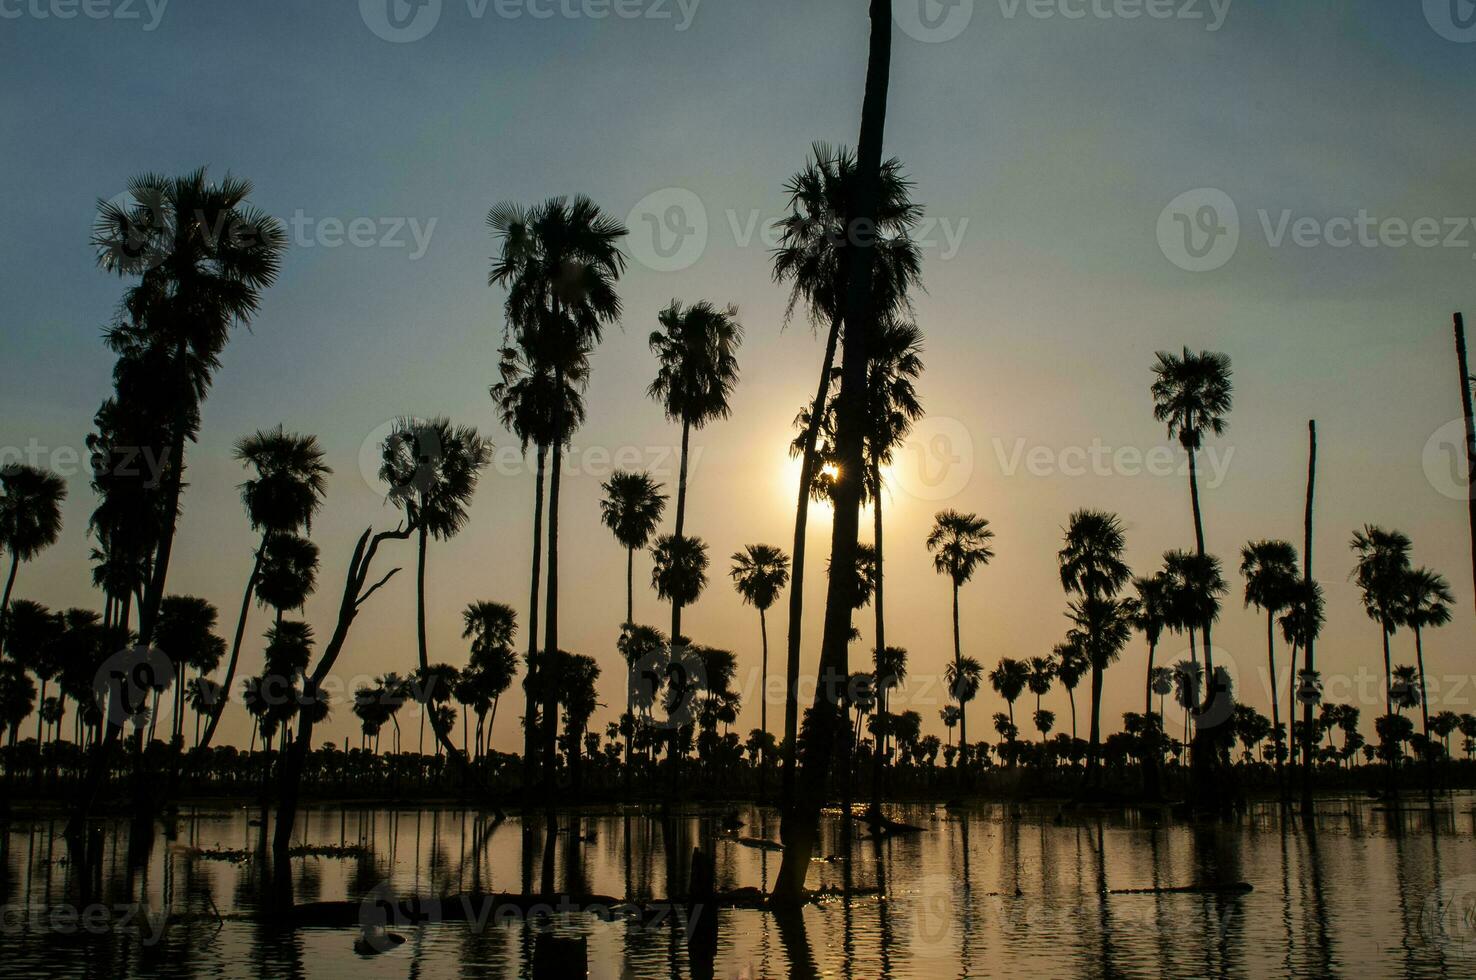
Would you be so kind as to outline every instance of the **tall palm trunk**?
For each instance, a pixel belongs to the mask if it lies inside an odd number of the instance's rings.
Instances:
[[[1433,754],[1430,750],[1430,731],[1425,674],[1423,663],[1422,632],[1421,626],[1417,623],[1412,626],[1415,635],[1417,667],[1419,680],[1420,705],[1422,716],[1422,732],[1426,740],[1427,749],[1425,754],[1426,772],[1426,789],[1427,801],[1432,810],[1434,805]]]
[[[1391,721],[1395,715],[1395,709],[1392,698],[1392,672],[1390,642],[1391,629],[1387,620],[1381,620],[1381,632],[1383,644],[1383,655],[1385,670],[1386,694],[1386,715]],[[1397,794],[1397,766],[1403,754],[1391,725],[1389,733],[1391,737],[1388,784],[1391,796]]]
[[[875,618],[875,645],[877,664],[881,663],[886,651],[885,630],[883,555],[883,519],[879,459],[874,451],[870,454],[869,470],[873,493],[873,532],[876,557],[875,582],[873,598]],[[880,815],[884,770],[883,735],[876,736],[873,753],[871,813],[875,817]],[[879,682],[875,695],[878,701],[878,706],[885,710],[885,687]]]
[[[634,626],[633,609],[633,563],[634,547],[628,547],[627,552],[627,614],[625,620],[627,626]]]
[[[1468,505],[1473,577],[1476,581],[1476,418],[1473,414],[1472,395],[1472,376],[1468,361],[1462,313],[1456,312],[1453,317],[1466,442]]]
[[[5,625],[8,614],[11,595],[17,574],[19,561],[18,556],[12,551],[10,566],[3,595],[0,599],[0,637],[4,636]]]
[[[416,589],[417,607],[417,643],[419,663],[423,678],[428,678],[429,666],[426,627],[426,561],[428,541],[428,533],[423,526],[418,529],[418,541]],[[422,740],[426,713],[430,715],[432,735],[436,744],[446,752],[448,759],[459,754],[435,709],[432,693],[428,688],[422,692],[424,699],[421,721]],[[311,732],[305,722],[303,728],[305,732]]]
[[[48,682],[46,677],[40,677],[41,684],[38,699],[36,703],[37,727],[37,733],[36,737],[38,753],[42,745],[42,737],[43,725],[42,718],[43,712],[41,710],[45,703]]]
[[[857,583],[855,574],[829,575],[819,677],[815,700],[813,738],[806,738],[803,780],[796,779],[794,803],[783,819],[784,851],[772,901],[793,907],[800,903],[819,831],[819,817],[827,784],[839,712],[839,689],[847,675],[847,655]],[[865,419],[865,389],[869,359],[871,287],[874,250],[870,233],[863,235],[849,248],[850,270],[847,281],[844,347],[836,443],[839,459],[831,551],[832,567],[848,570],[855,567],[859,527]],[[889,82],[892,22],[891,5],[885,0],[870,0],[870,46],[857,159],[858,194],[852,228],[874,228]]]
[[[786,657],[786,700],[784,732],[781,748],[783,756],[783,803],[787,809],[793,802],[799,704],[798,690],[803,622],[803,601],[808,511],[815,464],[815,451],[820,421],[824,414],[842,319],[836,315],[830,323],[820,381],[811,407],[810,422],[805,431],[801,457],[798,497],[792,553]]]
[[[249,609],[260,570],[268,538],[265,532],[255,557],[252,569],[246,585],[224,677],[220,692],[223,697],[228,697],[238,664],[238,659],[244,636]],[[209,747],[224,709],[224,702],[214,706],[202,739],[198,740],[201,745]]]
[[[1274,610],[1267,608],[1267,643],[1269,675],[1271,679],[1270,685],[1273,732],[1279,732],[1280,728],[1276,665],[1274,650]],[[1287,801],[1283,764],[1280,752],[1274,752],[1278,791],[1283,803]]]
[[[690,422],[684,418],[682,428],[677,503],[675,522],[675,537],[678,542],[683,541],[688,472],[688,457]],[[670,641],[675,646],[681,636],[682,603],[673,597]]]
[[[961,678],[961,645],[959,611],[959,588],[957,580],[952,580],[952,615],[953,641],[955,661],[955,676]],[[966,703],[961,697],[959,703],[960,749],[967,744]]]
[[[1070,705],[1072,722],[1072,737],[1074,741],[1077,737],[1077,713],[1074,700],[1074,687],[1068,687],[1067,692]]]
[[[758,797],[761,802],[766,799],[767,751],[767,682],[769,649],[767,644],[766,609],[760,606],[761,638],[761,693],[760,697],[761,729],[762,735],[759,764]]]
[[[539,586],[541,573],[545,470],[548,451],[541,443],[536,446],[537,452],[532,564],[528,621],[527,673],[524,684],[525,694],[523,777],[525,791],[530,791],[536,782],[538,768],[536,738],[540,705],[535,699],[539,638]]]
[[[1092,657],[1091,678],[1091,701],[1087,763],[1087,780],[1089,784],[1095,783],[1099,774],[1100,734],[1100,710],[1103,681],[1103,671],[1096,657]]]
[[[1312,571],[1313,553],[1313,526],[1317,449],[1316,421],[1308,420],[1309,460],[1304,512],[1303,573],[1305,585],[1310,589],[1313,581]],[[1301,811],[1304,821],[1310,821],[1314,813],[1311,782],[1312,770],[1312,705],[1309,701],[1303,705],[1303,725]],[[1310,629],[1302,639],[1304,650],[1304,667],[1309,673],[1315,669],[1314,645],[1315,637]],[[1289,710],[1292,705],[1295,701],[1289,701]]]
[[[544,669],[549,671],[551,676],[545,679],[542,704],[543,772],[546,805],[550,815],[555,801],[558,715],[558,678],[554,667],[558,661],[558,539],[559,503],[564,442],[563,430],[564,426],[561,400],[556,398],[554,431],[556,436],[552,452],[548,507],[548,558],[544,634]],[[556,391],[563,392],[564,375],[561,368],[555,371]]]

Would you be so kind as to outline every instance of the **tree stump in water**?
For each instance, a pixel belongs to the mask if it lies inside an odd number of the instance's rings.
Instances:
[[[718,909],[716,899],[716,883],[714,859],[695,847],[691,859],[687,907],[688,954],[691,976],[696,980],[706,980],[714,975],[718,933]]]

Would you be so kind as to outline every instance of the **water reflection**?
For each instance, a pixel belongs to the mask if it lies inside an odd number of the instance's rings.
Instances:
[[[740,906],[711,913],[703,901],[706,880],[718,892],[771,886],[779,855],[739,840],[777,838],[774,812],[750,807],[672,813],[636,809],[507,819],[461,809],[320,809],[303,812],[300,848],[284,870],[259,857],[267,829],[256,810],[183,810],[172,827],[138,840],[126,821],[99,825],[94,845],[76,857],[66,849],[59,820],[13,821],[0,833],[0,889],[7,946],[0,977],[79,976],[249,977],[530,975],[541,933],[574,941],[594,977],[794,977],[1280,975],[1334,975],[1355,969],[1375,975],[1458,977],[1476,973],[1471,904],[1476,885],[1468,796],[1447,809],[1376,812],[1363,800],[1324,800],[1310,832],[1274,805],[1254,808],[1231,823],[1185,824],[1152,813],[1092,813],[982,805],[956,809],[915,806],[898,815],[922,834],[853,838],[847,859],[839,814],[827,816],[810,884],[849,892],[783,916]],[[351,913],[380,888],[429,897],[536,892],[638,903],[674,900],[670,915],[632,919],[558,910],[501,919],[414,922],[398,929],[406,942],[369,957],[355,952],[352,926],[293,928],[269,916],[285,903],[342,903]],[[1235,882],[1250,883],[1250,891],[1203,887]]]

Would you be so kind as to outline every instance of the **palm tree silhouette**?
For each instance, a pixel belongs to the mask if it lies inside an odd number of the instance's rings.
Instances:
[[[1039,719],[1042,714],[1041,698],[1049,691],[1056,677],[1055,663],[1050,657],[1033,657],[1028,662],[1029,675],[1027,679],[1027,686],[1036,699],[1036,711],[1037,727],[1041,729],[1042,743],[1051,726],[1040,728]],[[1043,712],[1051,717],[1053,723],[1054,715],[1049,712]]]
[[[528,334],[528,351],[506,346],[501,352],[500,381],[488,390],[498,407],[503,427],[518,437],[525,457],[531,443],[536,451],[534,519],[528,621],[527,674],[524,728],[524,786],[533,786],[538,756],[535,747],[540,706],[532,696],[539,651],[540,578],[543,552],[544,483],[550,447],[565,445],[569,436],[582,425],[586,413],[581,393],[588,379],[588,366],[584,349],[572,357],[559,357],[563,370],[557,378],[552,365],[535,361],[544,354],[536,345],[538,334]],[[556,418],[563,432],[555,431]]]
[[[1354,533],[1350,546],[1357,557],[1353,577],[1361,592],[1366,614],[1381,626],[1386,683],[1386,711],[1392,715],[1394,709],[1392,689],[1393,676],[1390,653],[1390,640],[1400,623],[1401,614],[1407,602],[1406,594],[1410,581],[1410,538],[1401,532],[1368,525]]]
[[[36,704],[45,703],[48,684],[63,667],[59,659],[58,641],[62,635],[64,627],[62,616],[31,600],[18,599],[10,606],[3,641],[4,652],[18,666],[34,675],[40,683],[40,692]],[[42,723],[38,714],[37,727],[37,745],[41,743]]]
[[[1278,619],[1284,641],[1291,645],[1290,659],[1294,668],[1296,663],[1297,653],[1318,637],[1325,622],[1323,589],[1319,583],[1304,576],[1290,592],[1285,613]],[[1299,671],[1292,669],[1288,683],[1288,697],[1289,713],[1288,736],[1292,727],[1291,720],[1295,716],[1296,692]],[[1304,762],[1310,760],[1310,748],[1304,752]],[[1295,746],[1289,738],[1289,751],[1294,752]]]
[[[812,148],[813,159],[785,185],[789,198],[788,213],[780,223],[781,237],[773,259],[774,281],[791,283],[785,322],[803,304],[814,327],[826,327],[825,353],[814,399],[802,414],[805,423],[795,451],[801,462],[793,548],[793,588],[790,595],[786,669],[785,762],[785,801],[791,800],[798,713],[798,691],[808,508],[818,463],[816,448],[821,425],[829,417],[827,396],[833,386],[835,354],[842,326],[850,259],[851,225],[861,203],[862,184],[855,155],[817,143]],[[902,173],[901,164],[894,159],[881,163],[875,179],[874,196],[875,258],[872,273],[872,312],[877,318],[908,312],[908,293],[919,279],[920,255],[908,234],[922,212],[909,198],[911,184]]]
[[[628,230],[581,194],[571,199],[556,196],[530,208],[504,202],[491,207],[486,221],[502,247],[489,272],[489,284],[507,287],[505,310],[509,330],[529,367],[548,376],[552,389],[545,433],[552,451],[548,496],[548,547],[543,648],[550,661],[558,652],[558,536],[562,449],[577,427],[563,396],[570,384],[580,384],[587,375],[587,353],[599,343],[604,326],[619,321],[622,306],[615,288],[626,261],[617,244]],[[545,683],[541,726],[547,802],[552,806],[557,745],[557,686]],[[531,751],[525,754],[525,778],[533,776]],[[536,639],[537,626],[530,614],[530,639]],[[536,557],[533,575],[535,594],[538,574]],[[534,675],[537,663],[529,662],[529,677]]]
[[[60,477],[48,471],[26,465],[8,465],[0,469],[0,548],[9,552],[11,560],[3,595],[0,599],[0,637],[4,634],[7,613],[19,563],[33,559],[58,539],[62,526],[61,505],[67,494],[66,484]]]
[[[1428,739],[1431,733],[1431,721],[1429,717],[1422,640],[1423,628],[1447,625],[1451,620],[1454,595],[1446,578],[1427,568],[1421,567],[1412,570],[1408,573],[1404,589],[1404,603],[1399,612],[1400,622],[1414,632],[1416,644],[1416,665],[1418,670],[1419,700],[1422,713],[1422,733]],[[1427,780],[1427,794],[1433,802],[1433,780]]]
[[[933,554],[935,572],[949,577],[952,590],[952,615],[954,646],[954,664],[956,672],[962,660],[959,620],[959,588],[970,580],[979,567],[987,566],[995,555],[989,544],[995,536],[987,520],[970,513],[962,513],[949,509],[938,513],[926,541],[927,550]],[[968,744],[965,706],[960,701],[960,745]]]
[[[384,443],[380,476],[389,486],[388,500],[404,511],[418,541],[416,590],[417,606],[417,646],[421,673],[430,670],[427,647],[425,589],[427,540],[450,540],[467,522],[466,510],[475,492],[480,472],[490,460],[491,448],[470,426],[453,426],[445,417],[428,420],[405,418],[398,421]],[[448,757],[467,762],[455,749],[438,715],[432,713],[432,729],[437,742],[446,750]]]
[[[1255,606],[1266,613],[1266,632],[1269,675],[1271,680],[1272,731],[1279,733],[1281,729],[1279,711],[1275,654],[1275,617],[1287,607],[1302,579],[1296,547],[1289,542],[1278,540],[1264,540],[1248,543],[1242,550],[1241,574],[1246,579],[1244,597],[1246,606]],[[1281,753],[1275,753],[1276,775],[1283,799],[1286,799]]]
[[[264,584],[263,567],[269,556],[274,570],[267,585],[280,619],[281,610],[301,608],[311,590],[311,576],[300,600],[292,603],[290,569],[302,571],[311,543],[297,537],[298,532],[309,529],[326,493],[327,478],[331,473],[316,437],[287,432],[281,427],[259,431],[236,442],[235,458],[255,474],[239,487],[251,528],[262,535],[246,585],[221,687],[228,694],[235,678],[251,600],[256,590]],[[213,712],[200,744],[209,747],[218,724],[220,712]],[[316,547],[310,564],[316,565]]]
[[[1012,730],[1018,730],[1013,715],[1013,704],[1023,692],[1030,679],[1030,666],[1023,661],[1011,658],[1002,658],[994,669],[989,672],[988,679],[992,689],[1007,702],[1007,719]],[[964,699],[960,698],[954,689],[959,676],[967,676],[967,671],[945,668],[945,680],[955,699],[960,702],[960,712],[962,720]],[[1015,758],[1011,755],[1011,766]]]
[[[767,745],[768,651],[766,613],[789,582],[790,572],[788,556],[779,548],[764,544],[751,544],[731,556],[732,565],[730,572],[736,590],[746,604],[754,606],[759,611],[761,630],[761,674],[760,701],[762,744]],[[768,759],[764,757],[759,760],[759,797],[763,799]]]
[[[471,640],[469,667],[475,678],[474,693],[478,716],[477,739],[480,754],[483,745],[484,717],[490,707],[491,719],[487,731],[493,726],[500,697],[511,685],[517,674],[517,657],[512,647],[517,630],[516,613],[509,605],[490,601],[478,601],[469,604],[463,611],[463,639]]]
[[[1068,636],[1067,641],[1054,645],[1053,652],[1055,659],[1054,671],[1068,693],[1072,722],[1072,739],[1077,738],[1077,715],[1074,697],[1074,689],[1090,668],[1086,655],[1080,644]]]
[[[1092,671],[1092,704],[1088,738],[1087,781],[1090,786],[1100,773],[1098,762],[1100,744],[1100,707],[1103,676],[1107,667],[1114,662],[1131,637],[1137,604],[1135,599],[1098,596],[1085,596],[1070,603],[1068,615],[1074,625],[1072,631],[1088,657]]]
[[[674,535],[678,540],[684,536],[688,477],[688,452],[690,431],[730,416],[729,400],[738,380],[737,353],[743,334],[734,305],[722,310],[703,300],[685,308],[676,299],[658,315],[659,329],[650,333],[649,346],[658,359],[658,373],[648,388],[648,395],[662,404],[667,419],[681,425],[681,444]],[[681,636],[681,613],[686,601],[673,597],[671,636]]]
[[[616,538],[627,550],[627,597],[625,627],[634,626],[633,605],[633,552],[645,549],[661,519],[668,498],[660,491],[664,488],[647,474],[617,470],[602,486],[605,495],[601,502],[602,521],[614,534]]]
[[[198,677],[212,672],[225,653],[225,641],[215,633],[219,614],[213,604],[200,597],[170,595],[162,601],[153,645],[168,656],[174,667],[172,736],[177,739],[182,738],[184,708],[186,703],[185,688],[190,666],[196,667]]]
[[[228,175],[212,184],[202,168],[175,178],[149,173],[129,180],[127,203],[100,201],[92,239],[101,268],[138,281],[127,289],[121,306],[125,319],[110,332],[110,342],[120,354],[146,355],[154,372],[151,385],[175,410],[161,416],[160,446],[164,449],[159,532],[139,616],[140,642],[149,642],[163,597],[183,486],[185,441],[198,427],[199,411],[234,325],[249,325],[259,307],[261,293],[274,284],[288,237],[280,221],[248,204],[251,182]]]
[[[1145,676],[1145,715],[1152,713],[1153,681],[1155,670],[1156,649],[1164,629],[1169,625],[1172,612],[1170,608],[1170,580],[1164,572],[1160,571],[1151,576],[1134,578],[1133,583],[1137,596],[1137,613],[1134,624],[1135,628],[1142,632],[1148,644],[1148,658]]]
[[[651,582],[660,599],[674,603],[674,607],[695,602],[707,585],[706,573],[709,563],[707,544],[700,538],[661,535],[652,548],[653,568]],[[671,641],[675,644],[683,638],[673,636]]]

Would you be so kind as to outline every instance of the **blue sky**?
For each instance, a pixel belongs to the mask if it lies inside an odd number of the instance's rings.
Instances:
[[[96,199],[121,193],[130,174],[208,166],[252,179],[255,202],[296,229],[279,283],[225,355],[193,456],[172,588],[210,597],[233,617],[251,548],[229,445],[245,432],[279,423],[320,435],[337,473],[315,537],[323,548],[322,586],[307,615],[326,634],[354,536],[395,520],[359,467],[362,446],[394,415],[446,413],[509,446],[486,396],[501,335],[500,293],[487,287],[489,205],[583,191],[632,227],[623,324],[599,349],[564,509],[564,641],[604,662],[603,702],[623,701],[613,639],[623,608],[623,555],[597,520],[600,477],[620,451],[674,480],[674,431],[643,393],[655,367],[644,340],[670,298],[738,303],[747,334],[733,418],[698,434],[688,524],[714,551],[712,585],[686,619],[697,640],[731,648],[756,669],[758,624],[728,586],[724,556],[752,540],[789,546],[794,477],[784,451],[790,419],[812,386],[821,351],[803,321],[783,328],[784,291],[771,283],[761,227],[784,208],[783,185],[814,141],[854,142],[868,26],[861,0],[641,0],[595,20],[600,4],[445,0],[424,38],[396,44],[373,33],[374,3],[124,3],[0,0],[0,153],[6,233],[0,237],[3,447],[64,468],[106,392],[111,361],[99,338],[124,285],[96,269],[88,239]],[[1130,559],[1141,572],[1192,539],[1185,480],[1130,463],[1165,442],[1147,394],[1153,351],[1185,345],[1223,350],[1235,360],[1237,401],[1204,502],[1210,547],[1233,569],[1246,539],[1300,536],[1306,419],[1317,417],[1322,439],[1316,571],[1330,591],[1330,625],[1318,659],[1330,674],[1378,668],[1378,637],[1349,582],[1348,536],[1365,521],[1400,527],[1415,537],[1416,560],[1447,573],[1458,591],[1457,621],[1426,643],[1431,675],[1470,673],[1459,642],[1472,634],[1463,501],[1441,492],[1442,430],[1457,414],[1449,313],[1472,308],[1476,239],[1470,102],[1476,50],[1439,4],[1164,2],[1152,18],[1133,4],[990,0],[946,8],[926,0],[933,23],[967,25],[943,41],[896,32],[887,149],[903,159],[934,225],[917,315],[928,345],[921,394],[959,469],[944,489],[899,472],[888,505],[889,640],[908,647],[918,684],[906,696],[937,732],[938,688],[923,689],[950,655],[946,584],[933,575],[921,539],[939,507],[979,511],[996,526],[998,559],[965,591],[964,650],[986,661],[1047,653],[1066,628],[1053,557],[1069,511],[1086,505],[1117,510],[1129,526]],[[484,481],[467,532],[431,553],[432,658],[463,663],[457,611],[473,598],[526,604],[532,478],[506,455]],[[22,574],[17,593],[58,606],[101,604],[87,586],[87,477],[75,474],[63,541]],[[408,577],[372,600],[340,664],[345,679],[413,662],[413,601]],[[1169,202],[1209,188],[1234,202],[1240,236],[1230,255],[1207,272],[1181,268]],[[1246,699],[1266,710],[1262,624],[1240,606],[1236,576],[1216,640],[1237,665]],[[644,213],[664,218],[675,201],[707,228],[676,270],[662,271]],[[1136,642],[1109,678],[1105,717],[1135,707],[1144,652]],[[1334,246],[1362,211],[1374,245]],[[1406,242],[1419,219],[1434,219],[1442,245]],[[638,615],[662,621],[653,593],[641,592]],[[501,711],[497,738],[508,740],[518,712]],[[1110,463],[1074,476],[1089,450]],[[329,731],[341,738],[353,723],[340,709]],[[811,550],[824,554],[823,514]],[[899,0],[898,23],[920,22]],[[741,727],[758,724],[752,696]]]

